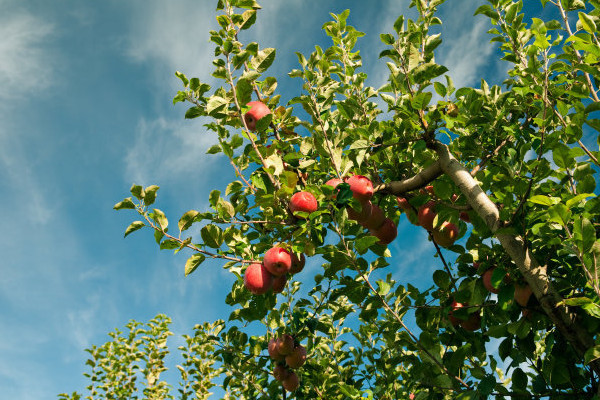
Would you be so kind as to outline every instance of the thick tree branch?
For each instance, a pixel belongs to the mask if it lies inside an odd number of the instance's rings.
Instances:
[[[561,303],[563,299],[553,286],[547,275],[546,267],[538,264],[531,251],[525,244],[521,237],[505,233],[499,233],[495,235],[512,260],[516,264],[546,313],[551,319],[559,331],[572,345],[579,355],[583,356],[586,351],[594,345],[594,341],[585,329],[576,323],[576,315],[567,307]],[[496,233],[501,226],[498,209],[473,178],[469,172],[451,153],[448,146],[440,142],[435,142],[432,147],[438,154],[442,171],[451,178],[465,196],[468,202],[483,220],[492,232]],[[594,361],[591,366],[596,372],[600,374],[600,363]]]
[[[380,191],[398,196],[410,191],[420,188],[434,180],[443,173],[438,160],[412,177],[401,181],[394,181],[376,186],[374,189],[375,192]]]

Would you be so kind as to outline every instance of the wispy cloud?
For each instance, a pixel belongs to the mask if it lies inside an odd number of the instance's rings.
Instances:
[[[163,181],[167,178],[186,179],[186,176],[205,177],[209,173],[208,169],[218,160],[224,161],[219,156],[206,156],[206,150],[218,140],[211,132],[206,132],[198,120],[194,122],[181,120],[170,121],[163,117],[148,121],[142,118],[137,127],[135,144],[128,152],[126,158],[126,176],[139,184],[148,184]]]
[[[32,91],[36,91],[47,88],[52,82],[51,54],[46,49],[49,36],[53,35],[54,27],[50,23],[25,11],[13,10],[14,2],[0,2],[0,99],[4,100],[9,98],[13,99],[29,95]]]

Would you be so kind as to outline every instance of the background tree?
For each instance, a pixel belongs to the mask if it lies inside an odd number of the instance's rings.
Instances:
[[[389,69],[389,81],[379,89],[368,87],[355,44],[363,34],[347,24],[348,11],[322,25],[333,46],[298,56],[300,67],[288,75],[303,80],[302,94],[282,103],[275,78],[265,75],[277,51],[239,40],[238,34],[254,25],[260,6],[253,0],[219,0],[217,6],[220,30],[209,32],[215,47],[214,76],[224,82],[218,89],[177,72],[184,86],[173,102],[190,102],[185,118],[212,117],[207,126],[220,140],[207,153],[224,153],[239,179],[210,194],[211,211],[188,210],[177,222],[178,234],[171,233],[166,215],[154,206],[158,186],[132,186],[132,196],[115,205],[115,209],[134,209],[142,217],[127,228],[126,235],[145,227],[151,228],[161,249],[193,251],[185,265],[186,276],[196,270],[206,258],[219,258],[238,279],[225,301],[234,308],[228,321],[196,326],[194,336],[186,337],[178,398],[206,398],[211,385],[221,385],[225,398],[262,398],[333,399],[360,398],[395,399],[517,397],[598,398],[600,293],[597,264],[600,248],[597,238],[600,204],[595,195],[598,152],[590,150],[598,136],[600,102],[597,95],[600,49],[596,32],[598,1],[541,0],[547,20],[524,14],[522,1],[490,0],[474,12],[490,19],[490,35],[510,67],[501,87],[482,81],[479,88],[455,88],[444,66],[436,64],[434,54],[442,39],[434,30],[442,22],[435,13],[444,0],[415,0],[410,3],[418,12],[418,19],[397,18],[392,32],[380,35],[387,47],[381,54]],[[133,334],[91,351],[92,382],[107,381],[106,398],[134,397],[145,377],[144,396],[169,397],[168,385],[154,385],[162,368],[160,361],[167,330],[161,318],[160,346],[140,349]],[[400,217],[426,228],[439,257],[439,269],[431,276],[432,288],[422,291],[407,282],[395,282],[386,271],[391,255],[386,245],[392,240]],[[300,273],[285,273],[293,263],[298,269],[303,256],[322,259],[323,270],[310,281]],[[307,361],[297,368],[282,354],[305,348]],[[300,202],[291,199],[296,192],[310,192],[318,204],[314,209],[309,194]],[[274,261],[264,255],[274,247],[283,255]],[[271,269],[270,263],[286,264],[283,276]],[[418,328],[410,330],[405,319],[414,317]],[[88,398],[99,394],[95,382]],[[273,288],[274,280],[285,286]]]

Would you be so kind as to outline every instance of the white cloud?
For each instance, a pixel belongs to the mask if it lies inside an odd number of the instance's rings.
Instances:
[[[491,28],[489,20],[482,16],[472,16],[479,4],[483,4],[481,0],[464,0],[460,7],[451,7],[448,3],[441,8],[443,21],[442,34],[443,43],[439,49],[437,62],[446,66],[449,70],[448,74],[452,77],[456,88],[472,85],[478,85],[481,78],[490,79],[490,71],[484,71],[483,67],[490,63],[490,58],[495,48],[494,44],[489,42],[491,38],[486,31]],[[496,72],[496,64],[494,64],[492,73]]]
[[[224,161],[220,156],[206,156],[206,150],[217,141],[214,133],[205,131],[198,120],[192,122],[184,120],[172,121],[160,117],[151,121],[141,119],[137,128],[135,144],[129,151],[126,158],[126,176],[139,184],[147,185],[153,182],[163,181],[168,177],[178,177],[184,180],[186,176],[207,177],[210,173],[209,169],[215,161]]]
[[[27,12],[9,9],[9,2],[0,3],[0,99],[16,98],[28,95],[35,91],[47,88],[51,83],[52,79],[51,54],[46,50],[48,39],[54,32],[53,25]]]
[[[214,7],[214,1],[178,1],[177,7],[168,2],[148,2],[142,7],[136,8],[131,21],[131,31],[125,41],[126,53],[134,60],[141,63],[151,62],[155,64],[155,74],[160,77],[156,83],[159,88],[164,88],[165,82],[170,91],[174,85],[179,85],[177,80],[174,76],[174,72],[178,70],[190,76],[198,76],[201,81],[209,83],[213,80],[210,76],[214,51],[209,39],[208,31],[216,27]]]

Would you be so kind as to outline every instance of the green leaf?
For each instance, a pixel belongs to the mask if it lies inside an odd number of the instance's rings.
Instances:
[[[586,365],[599,358],[600,358],[600,345],[596,345],[596,346],[590,348],[585,352],[584,357],[584,362]]]
[[[219,96],[214,95],[210,98],[207,103],[206,110],[207,114],[211,115],[212,116],[217,117],[217,114],[222,111],[228,105],[228,101],[225,99]]]
[[[124,237],[126,237],[131,233],[140,229],[145,226],[144,222],[140,221],[134,221],[128,226],[125,232]]]
[[[441,97],[445,97],[447,93],[447,89],[446,88],[442,83],[438,82],[434,82],[434,88],[437,94],[441,96]]]
[[[536,204],[539,204],[547,206],[551,206],[560,203],[560,198],[547,196],[543,195],[537,195],[530,198],[529,198],[528,202]]]
[[[222,151],[221,146],[220,144],[216,144],[212,146],[207,150],[206,154],[216,154]]]
[[[201,236],[204,242],[204,244],[212,248],[219,248],[223,242],[223,233],[220,227],[213,224],[205,225],[201,230]]]
[[[276,51],[274,48],[268,48],[258,51],[257,55],[253,57],[250,63],[250,67],[261,73],[265,72],[268,69],[275,59]]]
[[[175,74],[175,76],[179,78],[182,82],[185,88],[186,87],[187,87],[189,83],[189,81],[186,76],[186,75],[178,71],[176,71]]]
[[[159,186],[153,185],[149,186],[144,189],[145,194],[144,197],[144,205],[149,206],[155,202],[156,197],[156,193],[159,189]]]
[[[566,207],[569,209],[578,204],[589,197],[595,197],[596,195],[592,193],[581,193],[570,199],[566,201]]]
[[[113,206],[113,209],[117,210],[124,209],[135,209],[135,205],[133,202],[131,197],[129,197],[118,203]]]
[[[391,284],[388,282],[382,280],[378,280],[377,283],[378,287],[376,292],[382,296],[386,296],[389,292],[391,288]]]
[[[190,274],[204,261],[206,257],[202,254],[201,253],[197,253],[188,258],[185,265],[185,269],[184,271],[186,277]]]
[[[360,255],[365,254],[368,249],[373,245],[379,241],[379,239],[373,236],[369,235],[370,236],[365,236],[360,238],[356,240],[355,245],[356,250]]]
[[[571,216],[571,213],[564,204],[556,204],[548,209],[549,222],[550,221],[556,222],[563,226],[566,226],[570,220]]]
[[[517,368],[513,371],[512,378],[512,386],[513,390],[520,391],[524,391],[527,389],[528,379],[527,375],[524,373],[522,369],[518,368]]]
[[[130,190],[131,194],[139,200],[143,200],[144,195],[144,191],[142,186],[133,184]]]
[[[162,230],[166,230],[168,226],[168,221],[164,213],[159,209],[153,209],[153,212],[149,214],[151,218],[159,224],[162,229]]]
[[[199,212],[195,210],[191,210],[189,211],[188,211],[184,214],[183,215],[178,222],[178,227],[180,231],[181,232],[182,232],[188,229],[195,222],[195,218],[199,215]]]
[[[253,88],[253,83],[247,79],[241,78],[237,81],[236,90],[236,94],[239,102],[244,105],[251,101],[251,99]]]
[[[160,243],[160,249],[163,250],[170,250],[177,249],[180,247],[180,243],[176,240],[172,239],[166,239]]]
[[[187,119],[191,119],[206,115],[206,112],[201,108],[197,106],[193,106],[188,109],[185,114],[185,118]]]
[[[424,93],[420,93],[416,96],[411,99],[411,105],[417,110],[421,110],[425,108],[429,103],[432,97],[432,93],[430,92],[422,92]]]
[[[571,168],[574,166],[575,160],[571,155],[569,147],[559,142],[553,149],[553,160],[559,167],[564,168]]]
[[[254,10],[246,10],[242,15],[242,22],[239,26],[241,30],[245,30],[249,28],[255,23],[256,19],[256,11]]]
[[[596,25],[592,18],[586,14],[582,12],[578,12],[579,20],[583,28],[589,33],[593,34],[596,30]]]
[[[433,274],[433,280],[436,284],[436,285],[442,289],[448,289],[450,286],[451,282],[450,277],[447,272],[446,272],[442,270],[436,270]]]

